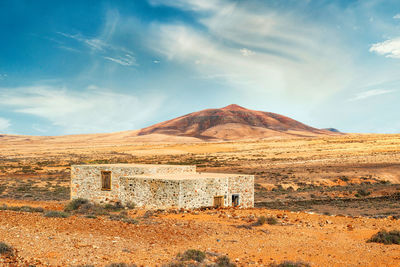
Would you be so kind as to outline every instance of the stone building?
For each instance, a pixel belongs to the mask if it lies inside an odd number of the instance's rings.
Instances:
[[[184,208],[188,209],[195,208],[217,206],[231,206],[254,207],[254,175],[206,173],[196,173],[196,166],[164,165],[129,164],[100,164],[98,165],[72,165],[71,170],[71,199],[85,198],[97,203],[107,203],[118,202],[122,204],[133,203],[138,207],[150,209]]]

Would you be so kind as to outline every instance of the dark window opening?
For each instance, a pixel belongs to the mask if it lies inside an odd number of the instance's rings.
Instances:
[[[232,197],[232,206],[237,207],[235,206],[239,206],[240,202],[239,204],[239,194],[233,194]]]
[[[102,188],[102,190],[111,190],[111,171],[101,171]]]

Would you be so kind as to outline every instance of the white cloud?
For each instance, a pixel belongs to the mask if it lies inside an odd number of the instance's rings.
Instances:
[[[240,49],[241,54],[244,56],[250,56],[255,54],[255,52],[251,50],[246,48],[241,48],[243,49]]]
[[[217,73],[218,79],[233,88],[254,95],[254,93],[270,96],[295,100],[300,98],[307,99],[308,105],[328,97],[332,94],[347,87],[352,77],[352,60],[342,51],[342,47],[334,36],[325,29],[321,29],[318,25],[308,24],[303,20],[292,14],[276,14],[272,10],[248,8],[244,2],[182,0],[178,1],[166,1],[156,0],[152,4],[163,4],[197,12],[199,16],[194,16],[206,29],[200,29],[183,24],[176,23],[164,24],[153,24],[151,40],[148,46],[167,59],[184,64],[198,72],[199,77],[211,77]]]
[[[394,17],[393,15],[393,19],[400,19],[400,13],[398,15],[397,13]]]
[[[0,133],[3,133],[7,131],[11,125],[9,120],[0,117]]]
[[[160,60],[153,60],[154,65],[155,64],[159,64],[160,62]]]
[[[349,99],[349,101],[355,101],[364,99],[375,96],[391,93],[395,92],[394,90],[380,89],[375,89],[366,91],[356,94],[354,98]]]
[[[392,58],[400,58],[400,37],[392,39],[391,39],[378,43],[372,45],[369,51],[374,52],[380,55],[384,55],[385,57]]]
[[[128,94],[122,94],[103,89],[97,88],[93,91],[93,84],[90,89],[79,91],[68,90],[67,88],[57,88],[46,86],[37,86],[16,88],[10,89],[4,88],[0,88],[0,105],[7,106],[10,110],[15,112],[33,115],[49,120],[54,125],[62,128],[63,132],[68,134],[106,132],[126,130],[139,128],[152,116],[157,112],[164,98],[161,94],[142,96],[141,97]]]

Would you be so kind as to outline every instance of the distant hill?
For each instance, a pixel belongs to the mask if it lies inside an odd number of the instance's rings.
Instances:
[[[161,134],[165,135],[193,137],[205,140],[209,139],[224,140],[251,139],[264,138],[276,136],[305,136],[334,135],[335,132],[328,130],[314,128],[285,116],[269,112],[258,111],[247,109],[238,105],[234,104],[218,109],[208,109],[192,113],[170,120],[156,124],[146,128],[141,129],[138,133],[139,136],[154,134]]]

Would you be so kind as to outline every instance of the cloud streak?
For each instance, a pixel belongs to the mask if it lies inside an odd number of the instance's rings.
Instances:
[[[382,89],[373,89],[371,90],[365,91],[357,94],[352,98],[348,100],[351,101],[356,101],[368,98],[375,96],[392,93],[396,91],[392,90]]]
[[[44,86],[34,86],[30,87],[23,87],[10,89],[6,88],[0,88],[0,105],[6,106],[13,112],[32,115],[49,120],[53,125],[62,128],[63,132],[67,134],[106,132],[136,129],[158,111],[158,109],[163,101],[164,97],[159,94],[155,95],[139,96],[117,93],[107,89],[93,88],[77,91],[72,91],[67,88]],[[3,121],[3,128],[10,125]]]
[[[127,67],[134,66],[138,66],[136,59],[133,52],[125,47],[117,44],[113,40],[113,36],[116,30],[116,28],[120,19],[119,14],[117,11],[112,10],[107,13],[107,19],[102,31],[98,36],[92,37],[88,37],[81,34],[73,34],[62,32],[57,32],[57,34],[67,39],[75,41],[82,45],[87,49],[89,49],[90,53],[94,55],[98,55],[99,57],[114,63]],[[82,52],[80,47],[73,46],[71,45],[67,45],[62,41],[53,38],[55,42],[60,43],[59,48],[70,51],[75,52]]]
[[[137,66],[136,59],[132,56],[128,54],[127,54],[123,57],[117,58],[107,57],[103,57],[106,59],[119,64],[123,66],[133,66],[133,65]]]

